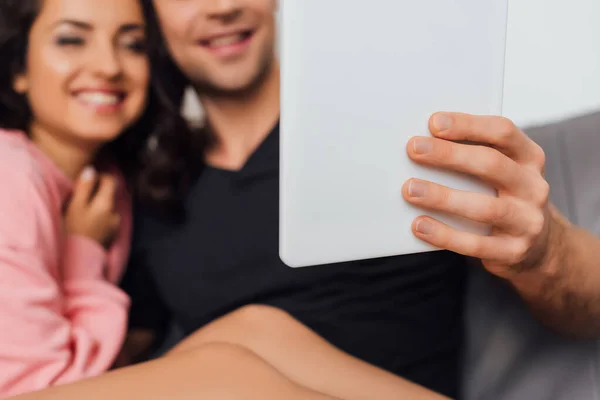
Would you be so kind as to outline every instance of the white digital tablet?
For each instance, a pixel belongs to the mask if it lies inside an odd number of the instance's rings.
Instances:
[[[412,176],[463,190],[494,193],[492,189],[471,177],[418,167],[407,157],[405,147],[412,136],[429,134],[428,119],[436,111],[457,111],[475,114],[501,115],[508,0],[281,0],[281,39],[280,46],[282,86],[280,132],[280,258],[291,268],[436,250],[413,236],[410,225],[417,216],[427,214],[462,229],[485,234],[489,227],[417,209],[406,203],[401,194],[401,186]]]

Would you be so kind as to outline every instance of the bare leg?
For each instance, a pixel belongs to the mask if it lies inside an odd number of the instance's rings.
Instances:
[[[446,398],[440,395],[353,357],[336,348],[286,313],[275,308],[264,306],[247,306],[217,320],[196,332],[176,346],[169,355],[179,354],[204,343],[217,342],[227,342],[248,348],[289,378],[301,385],[331,396],[348,400],[378,399],[383,400],[404,398],[414,400],[438,400]]]
[[[125,368],[111,372],[99,377],[16,397],[13,400],[129,400],[133,399],[156,400],[185,400],[189,399],[218,400],[262,400],[266,399],[315,400],[333,400],[332,398],[299,386],[285,377],[253,353],[239,346],[218,343],[196,347],[195,349],[136,366]]]

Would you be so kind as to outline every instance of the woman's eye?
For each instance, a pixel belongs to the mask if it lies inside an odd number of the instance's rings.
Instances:
[[[84,44],[84,40],[81,38],[77,37],[73,37],[63,36],[65,37],[61,37],[57,38],[56,43],[60,46],[76,46]]]
[[[126,47],[136,53],[145,53],[146,51],[146,45],[145,41],[141,40],[135,40],[125,43]]]

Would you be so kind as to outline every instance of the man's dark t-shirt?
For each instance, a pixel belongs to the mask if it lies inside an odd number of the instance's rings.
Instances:
[[[192,188],[186,201],[186,221],[179,226],[144,212],[137,215],[132,260],[124,284],[132,297],[131,326],[161,330],[169,323],[176,323],[188,334],[221,316],[247,304],[268,304],[283,309],[339,348],[355,356],[448,396],[457,396],[460,382],[460,356],[463,328],[462,320],[465,258],[448,252],[436,252],[297,269],[289,268],[281,262],[278,253],[279,131],[276,126],[240,171],[229,171],[206,166]]]

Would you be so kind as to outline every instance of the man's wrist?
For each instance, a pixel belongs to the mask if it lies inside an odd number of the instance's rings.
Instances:
[[[560,213],[554,206],[550,205],[548,214],[550,220],[549,224],[547,244],[542,255],[537,263],[522,271],[517,272],[507,279],[522,295],[528,296],[537,296],[542,295],[561,280],[567,271],[565,271],[565,261],[573,249],[573,235],[570,233],[574,228]]]

